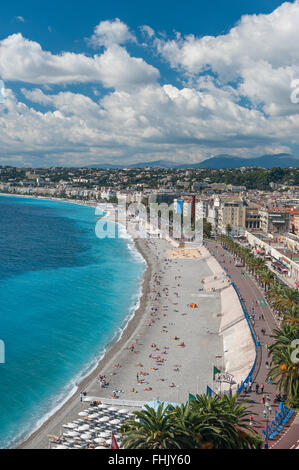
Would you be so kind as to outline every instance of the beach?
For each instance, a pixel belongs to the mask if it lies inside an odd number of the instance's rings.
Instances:
[[[76,393],[30,437],[18,448],[44,449],[49,447],[49,435],[59,435],[62,431],[62,425],[77,418],[79,412],[86,408],[87,404],[80,401],[80,393],[85,392],[88,396],[106,399],[116,395],[115,404],[119,401],[125,400],[145,402],[157,399],[177,403],[185,403],[188,399],[189,394],[205,393],[207,385],[213,387],[213,365],[220,366],[222,361],[215,356],[223,356],[223,343],[219,333],[221,310],[220,292],[205,292],[202,281],[214,275],[207,263],[207,252],[203,252],[195,257],[172,257],[170,251],[173,247],[164,239],[135,239],[136,247],[147,262],[147,268],[144,275],[140,305],[118,342],[110,347],[94,371],[79,384]],[[99,375],[105,376],[109,386],[101,387],[98,379]]]

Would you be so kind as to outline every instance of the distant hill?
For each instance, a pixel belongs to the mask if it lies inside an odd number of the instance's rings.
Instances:
[[[210,158],[198,163],[187,164],[165,160],[160,160],[149,162],[143,162],[126,165],[116,165],[104,164],[92,165],[91,168],[113,169],[124,168],[143,168],[152,167],[170,169],[208,168],[215,169],[231,169],[245,167],[257,167],[268,168],[279,167],[283,168],[294,167],[299,167],[299,157],[281,153],[282,154],[276,154],[264,155],[259,157],[243,158],[236,157],[225,154]]]
[[[227,169],[232,168],[240,168],[246,166],[258,167],[267,168],[279,167],[283,168],[294,167],[299,167],[299,158],[288,154],[270,154],[255,158],[240,158],[227,155],[220,155],[216,157],[213,157],[198,164],[197,168],[205,168],[218,169],[223,168]]]

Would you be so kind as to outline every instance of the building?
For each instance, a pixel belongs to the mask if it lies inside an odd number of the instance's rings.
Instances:
[[[289,232],[290,220],[290,214],[284,211],[285,210],[280,208],[276,208],[270,209],[264,208],[260,210],[260,227],[263,232],[267,233],[276,234],[280,234],[284,233]]]
[[[226,233],[227,225],[231,226],[232,230],[237,232],[241,229],[245,229],[246,219],[246,208],[244,203],[242,199],[237,198],[231,200],[221,201],[218,214],[218,233]]]
[[[245,216],[245,225],[246,229],[251,230],[261,229],[260,228],[260,206],[257,204],[250,202],[246,203]]]

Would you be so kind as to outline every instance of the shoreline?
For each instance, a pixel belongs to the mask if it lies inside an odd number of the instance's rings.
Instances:
[[[126,342],[133,336],[142,318],[149,291],[149,287],[151,275],[151,263],[138,240],[134,240],[128,233],[128,243],[132,243],[135,249],[141,257],[146,266],[140,282],[140,289],[137,294],[138,298],[137,302],[139,305],[136,309],[132,308],[132,313],[128,312],[128,318],[124,327],[120,328],[120,331],[112,342],[106,346],[106,350],[101,358],[96,359],[97,363],[93,368],[79,383],[75,385],[76,389],[66,401],[57,406],[53,411],[49,411],[48,416],[38,428],[26,438],[15,444],[12,448],[20,449],[25,447],[53,421],[74,403],[87,386],[98,376],[99,372],[108,367],[109,362],[113,360],[123,347]],[[97,208],[95,202],[88,204],[75,200],[35,196],[0,193],[0,196],[11,197],[16,197],[28,199],[32,199],[56,202],[63,202],[80,205],[80,206]]]
[[[122,349],[127,341],[129,341],[136,332],[143,318],[145,312],[148,299],[148,295],[150,291],[150,280],[152,273],[152,267],[151,262],[142,248],[139,240],[135,240],[135,245],[137,249],[146,262],[146,269],[143,275],[142,284],[142,291],[139,305],[123,330],[119,339],[108,347],[103,357],[98,362],[96,366],[77,386],[76,392],[63,404],[37,429],[27,438],[14,446],[17,449],[22,449],[27,447],[37,436],[45,431],[47,427],[57,419],[71,411],[72,406],[74,406],[78,403],[80,395],[97,377],[100,373],[108,367],[110,363],[114,361],[117,355]]]
[[[49,415],[41,425],[26,438],[13,446],[18,449],[46,449],[49,445],[48,435],[61,435],[63,425],[78,418],[78,413],[89,405],[85,402],[80,403],[80,393],[87,391],[88,396],[103,400],[111,395],[111,389],[126,389],[118,391],[127,395],[123,397],[130,400],[132,385],[136,385],[136,361],[142,362],[141,368],[149,372],[143,382],[152,386],[143,390],[143,386],[137,385],[139,403],[157,399],[185,404],[188,398],[188,393],[205,393],[206,385],[212,386],[211,373],[213,365],[220,366],[216,359],[224,350],[223,338],[220,332],[221,316],[219,312],[223,313],[222,297],[220,293],[227,283],[216,279],[223,269],[204,246],[199,251],[199,256],[183,256],[172,247],[170,241],[157,239],[148,240],[132,238],[127,230],[129,241],[145,262],[145,270],[139,279],[140,287],[137,300],[126,316],[124,326],[107,347],[101,358],[97,359],[97,365],[76,386],[76,391]],[[152,368],[152,343],[157,343],[160,347],[157,351],[162,351],[161,345],[166,345],[162,367]],[[109,389],[100,389],[97,378],[100,373],[112,376]],[[183,349],[173,339],[178,335],[187,342]],[[129,352],[129,342],[134,343],[139,357]],[[190,310],[190,301],[198,303],[199,310]],[[122,364],[115,374],[107,373],[113,371],[117,361]],[[170,361],[181,363],[178,370]],[[54,200],[75,203],[74,201]],[[105,217],[109,220],[109,213]]]

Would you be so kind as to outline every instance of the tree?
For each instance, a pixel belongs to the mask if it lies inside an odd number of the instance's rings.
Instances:
[[[144,410],[134,413],[137,419],[128,421],[121,429],[123,436],[122,446],[127,449],[189,449],[193,448],[210,449],[230,449],[261,448],[261,439],[249,425],[249,416],[250,412],[245,402],[237,403],[237,396],[231,398],[227,396],[214,398],[203,395],[197,395],[196,400],[192,400],[188,403],[177,406],[167,406],[163,403],[155,410],[146,405]]]
[[[277,348],[272,350],[271,355],[273,366],[269,371],[267,378],[271,377],[272,381],[276,383],[277,388],[287,396],[287,404],[292,407],[299,407],[299,365],[293,362],[292,357],[293,349],[291,345],[285,345],[287,346]]]
[[[204,217],[203,222],[203,236],[206,238],[210,238],[212,229],[212,227],[211,223],[207,222],[207,221]]]
[[[226,227],[226,233],[229,234],[230,234],[232,230],[232,226],[229,224],[227,224]]]
[[[173,422],[172,418],[164,404],[165,403],[161,403],[156,411],[147,405],[145,405],[145,410],[134,412],[137,419],[130,420],[120,429],[123,436],[122,446],[126,449],[177,449],[181,448],[182,442],[179,436],[176,437],[174,433]]]

